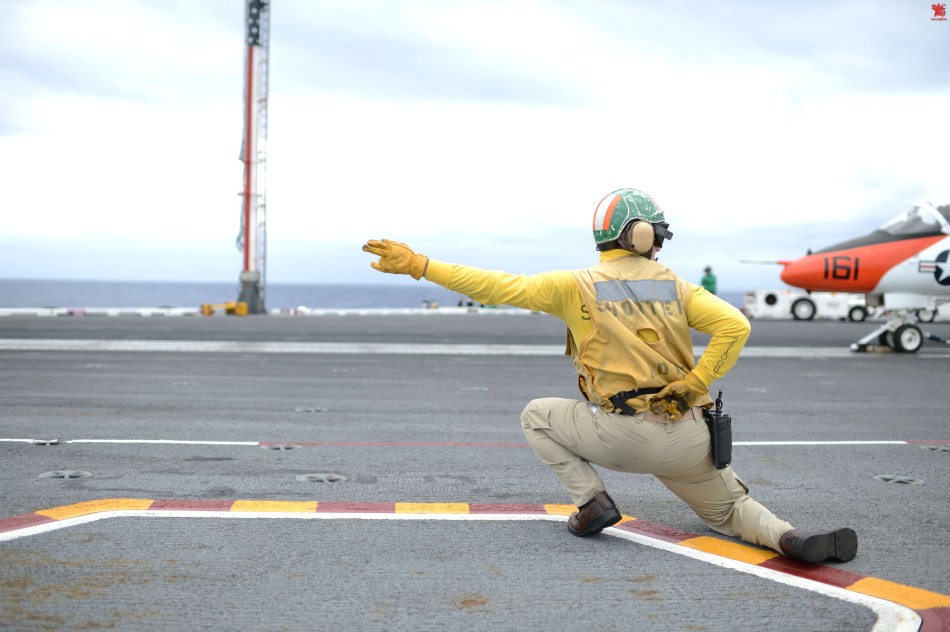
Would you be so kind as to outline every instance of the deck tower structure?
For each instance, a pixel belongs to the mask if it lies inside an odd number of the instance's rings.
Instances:
[[[241,218],[241,228],[237,241],[238,248],[243,254],[243,265],[240,277],[241,287],[238,301],[246,303],[250,314],[266,313],[266,160],[270,0],[245,0],[246,34],[245,43],[244,96],[244,115],[243,138],[240,158],[243,163],[243,182]]]

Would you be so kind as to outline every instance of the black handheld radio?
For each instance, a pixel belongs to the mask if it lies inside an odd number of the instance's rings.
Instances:
[[[722,391],[720,391],[715,401],[715,408],[711,410],[703,409],[703,416],[710,432],[714,464],[717,469],[723,469],[731,463],[732,440],[731,429],[731,415],[723,412]]]

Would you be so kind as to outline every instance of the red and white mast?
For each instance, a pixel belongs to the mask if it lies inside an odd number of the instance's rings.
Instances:
[[[244,123],[241,159],[244,164],[242,201],[241,232],[238,238],[238,247],[243,253],[243,268],[240,276],[241,286],[239,301],[247,304],[249,313],[266,313],[266,205],[265,200],[268,79],[269,23],[270,0],[246,0],[246,25]]]

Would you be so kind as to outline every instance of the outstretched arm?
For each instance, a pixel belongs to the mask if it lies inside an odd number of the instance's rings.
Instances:
[[[363,246],[363,250],[380,257],[378,262],[370,263],[374,269],[393,274],[407,274],[418,280],[423,277],[432,282],[488,305],[508,305],[548,313],[563,319],[580,310],[573,304],[578,302],[571,273],[567,271],[557,271],[528,276],[441,262],[415,252],[405,244],[388,240],[371,240]]]

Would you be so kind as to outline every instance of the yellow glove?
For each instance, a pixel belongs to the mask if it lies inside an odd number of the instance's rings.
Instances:
[[[385,240],[370,240],[362,246],[362,250],[380,257],[378,262],[372,262],[371,267],[382,272],[396,274],[407,274],[418,280],[423,277],[427,269],[429,260],[427,256],[415,253],[407,244],[384,239]]]
[[[650,405],[652,412],[659,414],[667,414],[670,421],[676,421],[682,419],[683,415],[690,407],[692,402],[707,392],[707,388],[698,377],[691,373],[683,380],[671,382],[651,400]]]

